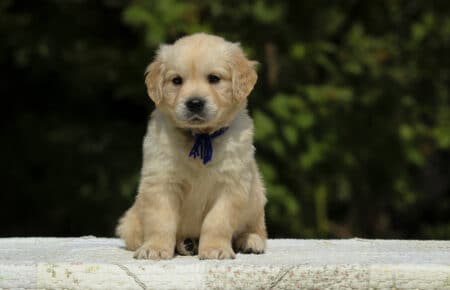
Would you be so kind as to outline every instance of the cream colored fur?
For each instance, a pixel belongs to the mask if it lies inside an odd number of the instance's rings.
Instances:
[[[205,34],[195,34],[180,39],[172,45],[161,46],[155,59],[147,68],[146,81],[149,95],[157,105],[149,123],[143,146],[144,157],[138,194],[133,205],[118,222],[117,233],[125,242],[128,249],[135,251],[135,257],[141,259],[165,259],[173,257],[177,243],[182,243],[185,238],[199,238],[199,258],[204,259],[223,259],[235,257],[235,251],[261,253],[265,250],[266,233],[264,217],[265,191],[261,177],[254,158],[253,133],[253,123],[246,110],[246,98],[256,82],[255,62],[248,61],[238,44],[230,43],[219,37]],[[211,133],[226,125],[230,129],[212,141],[214,150],[211,162],[205,165],[200,160],[188,156],[194,142],[192,133]],[[207,100],[205,121],[198,123],[186,118],[184,109],[186,100],[193,96],[204,96]],[[220,82],[213,84],[208,82],[208,74],[220,76]],[[178,76],[184,80],[182,85],[173,85],[172,79]]]

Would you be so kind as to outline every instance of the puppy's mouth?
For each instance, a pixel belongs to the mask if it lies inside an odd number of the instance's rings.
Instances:
[[[188,119],[188,122],[192,124],[200,124],[206,122],[206,118],[196,114],[192,116],[191,115]]]

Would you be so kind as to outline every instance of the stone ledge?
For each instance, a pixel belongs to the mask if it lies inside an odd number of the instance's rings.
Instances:
[[[131,252],[124,250],[122,241],[115,239],[88,237],[79,238],[8,238],[0,239],[0,288],[53,289],[245,289],[259,289],[340,288],[365,289],[369,288],[426,289],[450,289],[450,241],[365,240],[361,239],[337,240],[269,240],[266,255],[248,255],[238,254],[235,260],[219,261],[215,260],[201,261],[194,257],[178,257],[167,261],[134,260]]]

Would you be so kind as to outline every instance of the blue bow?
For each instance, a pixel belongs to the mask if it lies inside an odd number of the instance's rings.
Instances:
[[[189,157],[193,157],[194,159],[198,157],[202,159],[204,165],[211,161],[213,152],[212,139],[213,139],[223,134],[229,127],[224,127],[210,134],[205,133],[201,134],[194,134],[195,142],[190,152]]]

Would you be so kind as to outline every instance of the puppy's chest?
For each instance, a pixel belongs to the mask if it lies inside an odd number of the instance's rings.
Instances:
[[[185,193],[184,191],[180,211],[180,222],[178,232],[178,236],[185,237],[197,237],[200,235],[201,227],[203,220],[210,208],[216,196],[215,186],[211,179],[206,176],[202,176],[204,177],[192,178],[189,181],[185,180]]]

